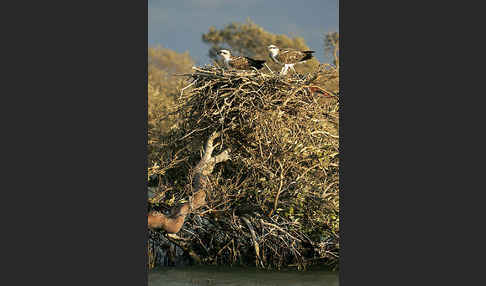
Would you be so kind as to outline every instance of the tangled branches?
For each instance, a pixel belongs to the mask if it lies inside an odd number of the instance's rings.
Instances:
[[[188,216],[178,236],[186,240],[186,246],[200,257],[200,263],[233,264],[254,264],[263,268],[278,268],[292,265],[302,268],[310,264],[320,262],[336,264],[339,257],[339,198],[338,193],[339,141],[338,90],[328,83],[338,79],[337,71],[324,66],[314,73],[286,77],[255,71],[246,72],[222,70],[214,67],[194,68],[194,72],[186,75],[191,80],[179,97],[177,112],[180,116],[177,129],[172,132],[167,140],[167,152],[185,159],[176,163],[173,172],[166,170],[168,174],[180,184],[165,192],[163,200],[153,208],[173,203],[178,199],[182,202],[185,194],[191,193],[191,183],[181,175],[190,173],[200,157],[198,149],[213,132],[218,131],[220,135],[215,146],[220,152],[224,149],[231,149],[231,160],[214,167],[214,174],[208,177],[207,205]]]

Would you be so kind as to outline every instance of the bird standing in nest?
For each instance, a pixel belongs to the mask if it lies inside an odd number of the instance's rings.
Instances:
[[[302,51],[290,49],[280,49],[274,45],[270,45],[267,47],[270,54],[270,58],[275,62],[283,66],[283,67],[280,73],[282,75],[286,75],[289,68],[296,72],[293,65],[300,63],[304,63],[308,60],[312,58],[315,51]]]

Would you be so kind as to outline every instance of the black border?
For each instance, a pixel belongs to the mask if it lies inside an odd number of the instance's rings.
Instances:
[[[17,101],[8,123],[18,135],[8,137],[13,144],[10,153],[16,176],[12,176],[12,186],[3,188],[13,195],[12,200],[4,199],[2,205],[13,207],[8,219],[15,228],[4,232],[14,236],[3,255],[8,261],[17,262],[19,271],[8,284],[29,285],[23,280],[32,279],[35,284],[64,285],[147,285],[146,244],[147,234],[146,217],[147,91],[148,1],[105,2],[101,1],[81,1],[83,2],[22,4],[18,17],[8,24],[9,30],[18,29],[13,39],[4,39],[15,47],[9,57],[13,62],[8,82],[13,82],[13,74],[21,77],[12,87],[11,98]]]
[[[459,39],[475,39],[481,32],[471,32],[473,28],[482,29],[471,19],[478,19],[473,10],[456,2],[438,4],[415,1],[346,1],[340,0],[340,101],[340,157],[340,231],[341,236],[340,271],[340,285],[470,285],[470,270],[476,267],[466,256],[478,251],[462,229],[463,222],[472,228],[478,228],[466,221],[474,220],[475,215],[467,215],[475,202],[466,191],[479,189],[467,186],[472,178],[467,173],[470,168],[463,158],[477,156],[465,138],[485,128],[467,129],[476,120],[471,120],[471,114],[483,113],[470,110],[475,106],[468,101],[483,87],[471,88],[474,80],[467,75],[470,71],[468,64],[477,62],[475,57],[458,60],[453,59],[471,53],[475,45]],[[454,132],[460,132],[463,136],[458,139]],[[462,71],[456,74],[456,67]]]

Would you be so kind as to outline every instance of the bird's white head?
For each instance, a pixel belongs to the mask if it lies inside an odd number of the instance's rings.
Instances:
[[[277,46],[273,45],[269,45],[267,48],[273,58],[274,57],[279,53],[279,48]]]
[[[230,59],[231,55],[230,51],[223,49],[219,51],[218,54],[226,60],[226,61]]]

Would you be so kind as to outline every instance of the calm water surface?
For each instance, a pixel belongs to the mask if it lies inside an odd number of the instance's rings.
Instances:
[[[168,267],[156,269],[149,271],[148,278],[148,286],[217,286],[221,285],[238,286],[321,286],[339,286],[338,273],[319,269],[302,272],[292,270],[274,271],[264,271],[253,268],[204,266],[185,266],[183,267]]]

